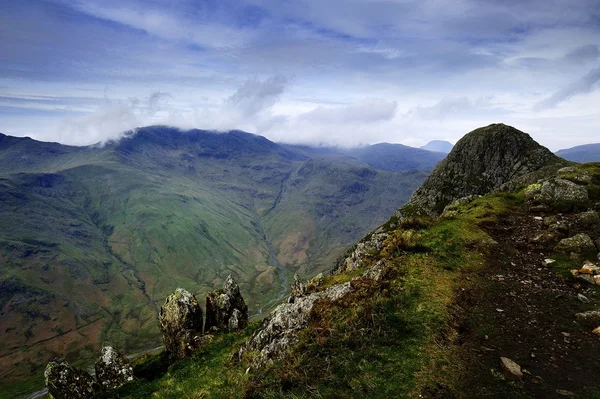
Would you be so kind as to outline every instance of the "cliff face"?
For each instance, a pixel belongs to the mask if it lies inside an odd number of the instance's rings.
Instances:
[[[553,154],[546,148],[538,144],[527,134],[505,124],[494,124],[474,130],[460,140],[445,159],[441,161],[424,183],[413,195],[404,209],[406,213],[432,215],[439,215],[447,205],[460,198],[472,195],[482,195],[498,189],[504,184],[514,179],[551,165],[565,165],[566,162]]]

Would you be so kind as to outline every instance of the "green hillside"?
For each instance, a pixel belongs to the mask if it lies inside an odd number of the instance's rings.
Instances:
[[[84,364],[102,344],[112,344],[129,353],[161,345],[155,318],[158,304],[179,285],[201,297],[221,285],[227,274],[234,274],[252,314],[268,310],[287,293],[289,277],[296,271],[305,278],[325,270],[352,243],[386,219],[425,179],[427,171],[388,172],[371,167],[354,158],[313,157],[244,132],[220,134],[197,130],[186,132],[164,127],[137,129],[122,140],[99,147],[71,147],[0,135],[0,331],[4,344],[0,353],[0,380],[11,382],[38,375],[49,358],[59,355]]]

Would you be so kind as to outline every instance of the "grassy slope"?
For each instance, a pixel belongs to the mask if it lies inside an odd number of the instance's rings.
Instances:
[[[483,376],[477,383],[495,397],[527,397],[519,384],[506,381],[498,369],[473,370],[472,353],[462,353],[460,323],[456,318],[458,302],[465,292],[489,286],[488,272],[490,251],[498,245],[486,232],[483,226],[500,222],[505,214],[522,211],[524,203],[523,193],[487,195],[461,207],[458,216],[433,220],[423,218],[407,220],[399,226],[394,218],[382,227],[390,233],[381,251],[373,254],[364,262],[363,269],[382,259],[390,269],[382,284],[359,278],[353,282],[357,290],[349,296],[335,302],[322,301],[313,310],[308,329],[301,334],[299,343],[282,359],[263,369],[246,372],[249,363],[235,364],[228,360],[229,356],[240,344],[241,337],[224,336],[189,360],[176,364],[152,377],[124,388],[119,394],[125,397],[193,398],[197,396],[215,398],[276,398],[285,397],[300,398],[321,397],[344,398],[383,397],[472,397],[469,385],[475,371]],[[354,273],[329,276],[318,289],[353,279],[361,274],[360,270]],[[502,334],[502,330],[486,331],[487,320],[477,319],[480,334]],[[581,166],[589,171],[600,181],[600,164]],[[588,388],[584,397],[597,398],[600,391]],[[591,187],[592,200],[600,200],[600,191]],[[461,317],[470,317],[468,309],[463,309]],[[558,271],[572,266],[559,264]],[[592,376],[587,383],[594,385],[595,381]]]
[[[377,171],[355,162],[317,161],[318,167],[310,167],[312,161],[291,155],[272,143],[236,135],[227,143],[201,139],[171,143],[172,137],[159,133],[95,149],[81,149],[56,145],[43,146],[28,139],[0,143],[0,156],[8,162],[0,170],[0,280],[0,333],[7,344],[0,353],[0,379],[8,380],[39,373],[50,357],[63,354],[70,361],[93,357],[99,344],[111,344],[129,352],[148,348],[160,343],[155,320],[156,308],[173,289],[181,285],[200,297],[221,284],[229,273],[235,274],[252,312],[280,296],[280,276],[269,260],[269,244],[290,273],[298,268],[306,274],[319,272],[348,245],[376,225],[408,197],[424,178],[423,172],[402,174]]]

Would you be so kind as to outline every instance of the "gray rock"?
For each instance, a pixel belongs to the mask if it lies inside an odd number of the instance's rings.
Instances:
[[[560,169],[559,169],[557,173],[560,178],[571,181],[578,184],[592,184],[592,178],[590,174],[586,171],[573,167],[565,167]]]
[[[291,287],[291,293],[292,297],[298,297],[302,296],[306,294],[306,287],[300,280],[296,272],[294,275],[294,281]]]
[[[589,202],[589,198],[588,193],[585,187],[576,184],[570,181],[558,178],[550,180],[544,182],[539,193],[533,196],[533,202],[544,204],[557,211],[562,211],[567,212],[580,209],[587,209]]]
[[[240,330],[246,328],[248,324],[248,308],[240,292],[239,287],[230,274],[226,280],[223,288],[209,293],[206,298],[206,318],[205,331],[209,332],[228,331]]]
[[[60,359],[48,363],[44,373],[46,386],[50,397],[58,399],[84,399],[91,398],[101,389],[90,374],[84,371],[70,366],[64,359]]]
[[[386,266],[383,260],[380,260],[372,267],[366,271],[363,275],[363,277],[371,279],[376,281],[380,281],[383,279],[385,272]]]
[[[503,373],[506,379],[513,381],[519,381],[523,379],[523,374],[521,368],[517,363],[510,359],[505,357],[501,357],[500,360]]]
[[[274,358],[283,352],[290,346],[297,342],[297,336],[298,332],[307,327],[310,313],[316,301],[320,299],[336,300],[342,297],[351,291],[351,287],[350,283],[339,285],[335,285],[322,292],[314,293],[304,296],[296,298],[292,303],[285,303],[274,309],[269,317],[265,319],[261,327],[252,337],[238,353],[238,359],[246,352],[260,352],[255,359],[255,364],[258,366],[269,360]]]
[[[186,358],[195,350],[200,346],[203,327],[203,312],[195,296],[182,288],[178,288],[174,293],[167,297],[165,303],[161,308],[159,314],[159,327],[163,335],[163,341],[165,346],[165,350],[171,361]]]
[[[371,235],[368,239],[364,239],[356,244],[348,253],[337,261],[334,269],[334,273],[337,274],[349,271],[353,271],[363,266],[363,262],[372,252],[381,250],[384,242],[388,235],[387,233],[377,233]]]
[[[596,248],[593,242],[587,234],[581,233],[572,237],[561,240],[556,247],[556,251],[568,254],[573,253],[578,254],[585,255],[596,252]]]
[[[120,387],[129,382],[134,381],[132,365],[127,358],[117,350],[112,347],[108,346],[101,349],[101,356],[95,364],[95,369],[96,379],[103,389],[115,389]]]
[[[577,321],[582,324],[589,327],[597,327],[600,323],[600,310],[591,310],[593,311],[588,311],[575,314]]]
[[[585,303],[589,303],[590,301],[587,297],[580,293],[578,293],[577,296],[577,298],[580,302]]]
[[[576,222],[579,226],[591,228],[600,225],[600,216],[597,211],[591,210],[590,211],[584,212],[577,215]]]

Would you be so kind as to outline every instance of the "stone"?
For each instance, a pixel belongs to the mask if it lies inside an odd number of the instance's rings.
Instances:
[[[338,274],[349,271],[353,271],[363,266],[363,262],[370,253],[381,250],[384,242],[388,235],[387,233],[376,233],[354,245],[349,251],[336,262],[333,273]]]
[[[591,211],[584,212],[577,215],[576,220],[577,225],[590,228],[600,225],[600,216],[597,211],[593,210],[589,210]]]
[[[383,260],[379,260],[375,265],[367,270],[363,275],[363,277],[371,279],[378,282],[382,280],[385,274],[385,272],[386,266],[384,261]]]
[[[557,175],[561,178],[579,184],[587,185],[592,183],[592,178],[590,174],[586,171],[573,167],[565,167],[557,170]]]
[[[208,294],[206,298],[206,318],[205,331],[210,332],[220,332],[240,330],[246,328],[248,324],[248,308],[240,292],[239,287],[230,274],[226,280],[222,289],[216,290]]]
[[[545,266],[548,266],[555,263],[556,261],[556,260],[548,258],[543,261],[545,262],[543,262]]]
[[[239,360],[245,352],[260,352],[255,359],[255,365],[260,366],[270,360],[275,358],[297,342],[297,334],[302,330],[308,326],[308,320],[312,309],[317,300],[324,299],[334,301],[342,297],[351,291],[351,282],[339,285],[335,285],[321,292],[313,293],[295,299],[293,303],[285,303],[280,305],[272,311],[271,315],[264,320],[262,325],[240,350],[236,355]]]
[[[580,294],[577,294],[577,298],[580,302],[585,303],[589,303],[590,301],[587,297],[582,294],[578,293]]]
[[[523,374],[521,368],[517,363],[510,359],[505,357],[501,357],[500,360],[503,373],[506,379],[512,381],[519,381],[523,379]]]
[[[175,292],[167,297],[165,303],[161,308],[159,314],[159,327],[163,335],[163,341],[167,355],[171,361],[186,358],[194,351],[199,348],[203,327],[203,312],[195,296],[182,288],[178,288]]]
[[[571,397],[575,397],[577,396],[576,393],[567,390],[557,389],[556,392],[559,396]]]
[[[63,359],[58,359],[49,363],[44,371],[45,383],[50,397],[58,399],[83,399],[92,398],[100,389],[93,377],[83,370],[71,366]]]
[[[574,314],[578,322],[586,326],[593,327],[600,325],[600,310],[593,310]]]
[[[302,296],[306,294],[306,287],[300,280],[296,272],[294,275],[294,281],[291,287],[291,293],[292,297],[298,297]]]
[[[600,336],[600,326],[596,328],[591,332],[594,334]]]
[[[572,237],[561,240],[556,247],[556,251],[569,254],[572,253],[578,254],[585,255],[596,252],[596,248],[593,242],[587,234],[581,233]]]
[[[533,202],[548,205],[554,210],[567,212],[582,209],[586,209],[589,204],[589,198],[587,189],[568,180],[558,178],[546,181],[542,185],[541,191],[532,198]]]
[[[103,389],[117,389],[125,384],[134,380],[132,366],[128,359],[121,353],[117,350],[110,346],[101,348],[101,356],[95,364],[95,369],[96,379]]]

